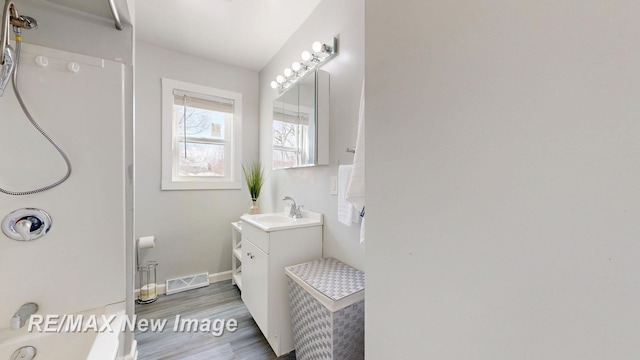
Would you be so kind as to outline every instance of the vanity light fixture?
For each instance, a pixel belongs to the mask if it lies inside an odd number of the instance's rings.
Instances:
[[[310,52],[305,50],[301,53],[301,57],[303,61],[307,61],[308,62],[310,61],[315,62],[320,62],[320,58],[315,55],[310,53]]]
[[[293,62],[291,67],[294,72],[298,72],[302,70],[305,71],[306,71],[310,68],[309,67],[299,62]]]
[[[312,50],[317,53],[321,53],[332,54],[334,50],[335,49],[331,46],[317,41],[312,44]]]
[[[278,89],[279,93],[283,92],[298,81],[305,74],[313,70],[333,58],[337,53],[337,38],[332,38],[330,42],[326,43],[322,43],[316,40],[312,45],[312,52],[306,50],[301,53],[302,62],[294,61],[290,67],[285,68],[282,75],[277,75],[275,81],[271,81],[270,86],[274,89]]]

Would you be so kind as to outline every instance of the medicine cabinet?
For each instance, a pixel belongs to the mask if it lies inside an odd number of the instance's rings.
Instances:
[[[321,70],[315,70],[304,75],[304,77],[288,88],[274,101],[273,110],[273,169],[280,169],[304,167],[329,164],[329,73]]]

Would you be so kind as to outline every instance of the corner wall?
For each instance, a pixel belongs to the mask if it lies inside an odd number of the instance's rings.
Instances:
[[[625,1],[515,1],[507,2],[366,0],[367,160],[366,359],[631,359],[640,358],[640,296],[640,233],[640,149],[640,50],[637,25],[640,20],[640,3]]]
[[[261,212],[282,211],[285,204],[281,201],[283,196],[288,195],[294,198],[298,204],[304,204],[306,209],[323,213],[324,217],[323,246],[324,256],[331,256],[360,269],[364,269],[364,250],[359,243],[359,224],[348,227],[337,221],[337,196],[330,194],[330,176],[337,176],[339,164],[353,164],[353,154],[344,152],[346,148],[355,146],[359,104],[364,71],[364,0],[345,1],[337,0],[323,0],[314,11],[278,52],[260,73],[260,157],[269,176],[259,200]],[[301,52],[309,49],[314,41],[327,41],[334,36],[339,36],[339,54],[322,68],[330,73],[330,165],[296,169],[279,170],[271,171],[272,155],[272,116],[273,102],[277,96],[277,91],[270,87],[270,82],[294,61],[299,61]]]

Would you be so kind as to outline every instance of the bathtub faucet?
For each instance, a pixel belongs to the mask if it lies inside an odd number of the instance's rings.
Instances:
[[[10,324],[10,328],[13,330],[17,330],[23,327],[30,316],[34,314],[38,311],[39,307],[36,303],[27,303],[22,305],[19,310],[15,313],[11,319]]]
[[[281,199],[284,201],[291,201],[292,205],[290,209],[289,216],[290,217],[295,219],[300,218],[302,218],[301,209],[304,205],[297,206],[295,200],[289,196],[286,196]]]

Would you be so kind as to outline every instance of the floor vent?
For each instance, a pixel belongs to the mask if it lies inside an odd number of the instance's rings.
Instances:
[[[179,278],[169,279],[166,280],[166,295],[169,295],[193,289],[207,286],[210,284],[209,279],[209,273],[202,273],[200,274],[196,274]]]

